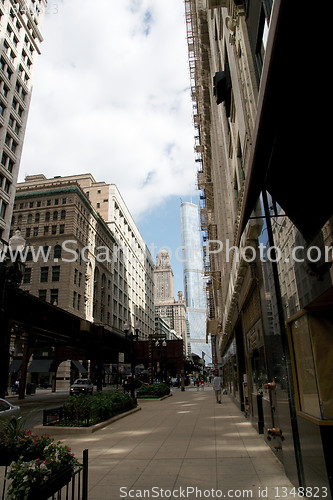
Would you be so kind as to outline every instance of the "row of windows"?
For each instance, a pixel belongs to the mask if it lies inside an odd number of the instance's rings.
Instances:
[[[41,283],[46,283],[50,280],[49,279],[53,282],[58,282],[60,279],[60,267],[61,266],[57,265],[51,267],[51,273],[49,266],[44,266],[40,268],[40,277],[39,279]],[[23,277],[23,284],[27,284],[31,283],[32,272],[32,268],[30,267],[25,267]]]
[[[26,227],[25,233],[25,237],[28,238],[32,236],[35,237],[42,234],[45,236],[49,235],[49,234],[53,235],[60,234],[64,234],[65,232],[65,224],[60,224],[59,227],[59,232],[57,233],[58,226],[57,225],[45,226],[43,228],[43,233],[40,232],[40,227],[36,226],[32,228],[30,227]]]
[[[61,210],[60,215],[58,211],[54,211],[52,215],[52,219],[53,221],[57,221],[60,216],[60,220],[65,220],[66,216],[66,210]],[[50,212],[46,212],[44,216],[44,221],[48,223],[51,219],[51,214]],[[20,225],[24,222],[24,218],[23,215],[18,215],[17,218],[17,224]],[[34,217],[34,222],[39,224],[40,220],[40,214],[41,213],[37,212]],[[31,224],[33,220],[33,216],[32,214],[28,214],[26,223]],[[12,221],[12,225],[15,224],[15,216],[13,216]]]
[[[50,303],[53,305],[58,305],[59,290],[57,289],[51,289],[50,292]],[[38,297],[42,300],[47,301],[48,290],[43,289],[39,289],[41,290],[38,290]]]
[[[32,201],[26,202],[27,203],[21,202],[17,206],[16,202],[14,205],[14,209],[18,209],[33,208],[36,206],[37,208],[41,207],[45,205],[47,206],[51,206],[53,200],[53,204],[56,206],[60,205],[60,201],[63,205],[67,203],[67,198],[65,197],[60,199],[59,198],[51,199],[47,199],[45,204],[45,202],[44,201],[38,200],[36,202]]]

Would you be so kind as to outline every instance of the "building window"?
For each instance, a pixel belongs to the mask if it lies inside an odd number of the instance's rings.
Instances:
[[[56,221],[58,218],[58,211],[54,211],[53,214],[53,221]]]
[[[60,215],[60,219],[63,220],[66,218],[66,211],[64,210],[62,210]]]
[[[56,234],[57,230],[57,226],[56,225],[52,225],[52,230],[51,228],[52,235]]]
[[[78,283],[77,282],[78,274],[78,269],[75,268],[74,271],[74,284]]]
[[[31,233],[31,228],[29,227],[27,227],[25,233],[25,237],[28,238],[30,237]]]
[[[49,268],[47,267],[41,267],[40,272],[40,282],[48,282],[48,274]]]
[[[62,234],[65,232],[65,225],[63,224],[62,223],[59,227],[59,233]]]
[[[74,290],[73,295],[73,303],[72,304],[74,309],[75,309],[76,303],[76,293]]]
[[[31,273],[32,269],[30,267],[26,267],[24,268],[23,283],[26,284],[31,282]]]
[[[55,282],[60,280],[60,266],[52,266],[52,282]]]
[[[40,215],[41,214],[37,213],[35,215],[35,223],[39,223],[40,219]]]
[[[44,235],[48,235],[49,230],[49,226],[44,226]]]
[[[54,248],[54,258],[56,259],[61,258],[61,251],[62,249],[60,245],[56,245]]]
[[[66,204],[67,200],[67,198],[62,198],[62,204]]]
[[[0,217],[4,219],[5,217],[7,206],[7,204],[3,201],[2,201],[0,209]]]
[[[58,289],[51,289],[50,294],[50,303],[53,305],[57,306],[58,304]]]
[[[50,219],[50,212],[46,212],[45,215],[45,221],[49,221]]]
[[[77,296],[77,310],[81,310],[80,309],[81,296],[79,293]]]
[[[39,299],[46,301],[47,299],[47,290],[39,290],[38,293]]]
[[[36,237],[38,236],[38,227],[34,227],[33,230],[33,236]]]
[[[59,203],[59,199],[55,199],[54,201],[54,205],[58,205]]]

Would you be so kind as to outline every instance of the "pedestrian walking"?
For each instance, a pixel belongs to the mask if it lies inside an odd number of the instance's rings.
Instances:
[[[195,381],[196,387],[197,387],[197,391],[199,391],[199,386],[200,382],[198,377]]]
[[[220,404],[221,404],[221,377],[217,374],[215,374],[215,376],[213,380],[213,388],[215,392],[216,402]]]
[[[204,390],[205,383],[203,378],[202,380],[201,378],[200,386],[201,384],[201,389]]]

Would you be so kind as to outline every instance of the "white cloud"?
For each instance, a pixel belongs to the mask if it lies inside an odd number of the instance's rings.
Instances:
[[[41,173],[50,176],[91,172],[97,180],[117,184],[133,216],[138,218],[152,204],[156,206],[171,195],[186,196],[195,191],[192,114],[189,83],[183,0],[82,0],[50,1],[43,29],[42,53],[37,64],[32,100],[20,172],[20,181],[28,174]]]

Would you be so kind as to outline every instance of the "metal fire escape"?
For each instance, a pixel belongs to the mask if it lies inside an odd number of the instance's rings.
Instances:
[[[203,234],[203,249],[204,271],[206,277],[207,317],[208,321],[217,321],[217,307],[221,285],[221,273],[218,269],[217,255],[210,252],[216,248],[217,230],[214,215],[214,202],[213,185],[211,175],[210,112],[210,94],[211,78],[209,58],[209,36],[206,10],[197,10],[196,0],[185,0],[185,14],[188,48],[190,79],[195,135],[195,161],[197,165],[197,187],[201,191],[200,200],[200,221]]]

